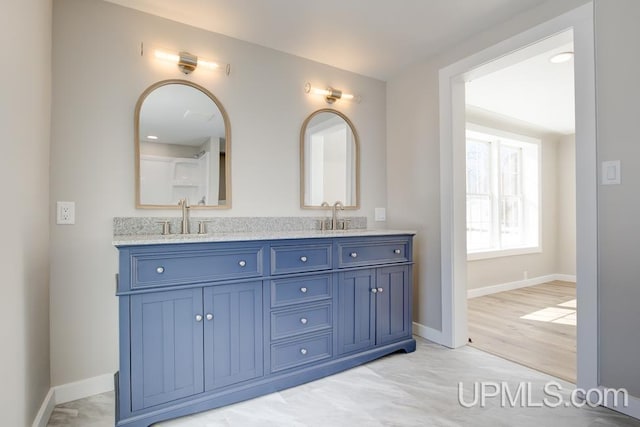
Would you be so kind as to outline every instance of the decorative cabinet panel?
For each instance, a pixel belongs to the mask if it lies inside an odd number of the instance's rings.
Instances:
[[[262,343],[263,339],[262,330],[262,282],[252,282],[234,285],[223,285],[204,288],[204,367],[205,389],[206,391],[262,376]]]
[[[139,427],[248,399],[307,382],[359,365],[399,350],[415,351],[415,342],[411,335],[411,300],[412,234],[391,232],[380,236],[349,236],[297,239],[119,245],[118,291],[120,316],[120,370],[116,375],[116,426]]]
[[[409,266],[391,266],[377,269],[376,280],[377,291],[374,295],[375,302],[376,322],[376,344],[381,345],[411,336],[411,324],[409,300],[409,294],[411,287],[411,283],[409,271]]]
[[[367,269],[339,273],[338,285],[339,291],[338,299],[339,313],[338,330],[339,338],[339,353],[347,353],[375,346],[375,323],[376,319],[375,306],[375,296],[371,291],[376,288],[376,280],[375,269]]]
[[[339,321],[338,350],[340,354],[366,349],[377,345],[381,345],[401,339],[411,337],[411,328],[409,302],[410,279],[408,266],[401,265],[374,269],[366,269],[339,273]]]
[[[202,289],[187,289],[182,290],[134,295],[131,299],[131,368],[132,410],[138,410],[203,392],[203,322],[196,320],[195,316],[202,312]]]
[[[138,410],[257,377],[262,375],[262,282],[255,282],[238,285],[224,285],[174,291],[158,292],[136,295],[131,298],[131,348],[132,360],[131,364],[132,410]]]

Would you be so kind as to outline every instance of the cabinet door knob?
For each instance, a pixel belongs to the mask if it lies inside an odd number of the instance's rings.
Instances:
[[[302,355],[306,355],[308,352],[308,350],[306,348],[302,348],[301,350],[300,348],[300,352]]]
[[[300,319],[300,323],[304,325],[306,325],[308,321],[308,319],[303,317],[303,318]]]
[[[394,252],[396,254],[400,254],[401,252],[401,250],[399,249],[394,249],[393,253]]]
[[[307,293],[308,289],[305,287],[301,287],[300,290],[300,292],[305,293]]]
[[[245,267],[246,265],[246,261],[244,260],[240,260],[242,261],[238,261],[240,262],[238,263],[240,267]]]
[[[156,268],[156,272],[159,274],[163,274],[165,270],[163,266],[159,266]]]
[[[212,315],[214,314],[209,313],[207,314],[206,315],[206,319],[210,321],[211,320],[212,320],[214,316]]]
[[[378,289],[376,288],[372,288],[371,291],[371,293],[376,294],[378,291]]]
[[[357,258],[358,254],[355,252],[351,252],[350,255],[350,257],[355,258]]]
[[[381,287],[377,288],[378,293],[381,293],[385,290]]]
[[[203,316],[199,314],[198,313],[195,317],[195,319],[197,322],[201,322],[203,320]]]
[[[305,256],[301,256],[300,259],[300,261],[304,263],[305,262],[307,262],[308,258]]]

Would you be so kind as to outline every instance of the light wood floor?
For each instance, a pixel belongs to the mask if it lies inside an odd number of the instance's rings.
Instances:
[[[468,299],[468,317],[471,346],[573,383],[576,381],[576,330],[575,283],[555,281],[545,284]]]

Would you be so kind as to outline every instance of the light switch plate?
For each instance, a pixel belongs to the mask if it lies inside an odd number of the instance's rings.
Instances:
[[[613,161],[602,161],[602,185],[615,185],[621,183],[621,171],[620,160]]]
[[[386,221],[386,209],[384,208],[375,208],[374,215],[375,221],[382,222],[382,221]]]

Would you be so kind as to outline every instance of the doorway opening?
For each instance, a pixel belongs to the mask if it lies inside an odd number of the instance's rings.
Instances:
[[[576,278],[580,286],[576,289],[577,309],[577,387],[585,389],[598,387],[598,339],[597,186],[598,172],[596,152],[595,65],[594,59],[593,4],[588,3],[461,60],[440,70],[440,97],[441,262],[442,344],[454,348],[468,344],[467,295],[466,178],[466,130],[465,83],[505,67],[503,60],[541,41],[569,30],[573,30],[574,58],[576,149]]]
[[[573,32],[569,30],[537,42],[501,59],[503,67],[465,83],[466,197],[466,216],[468,323],[470,345],[480,349],[571,382],[576,383],[576,322],[575,163],[575,109],[573,51]]]

